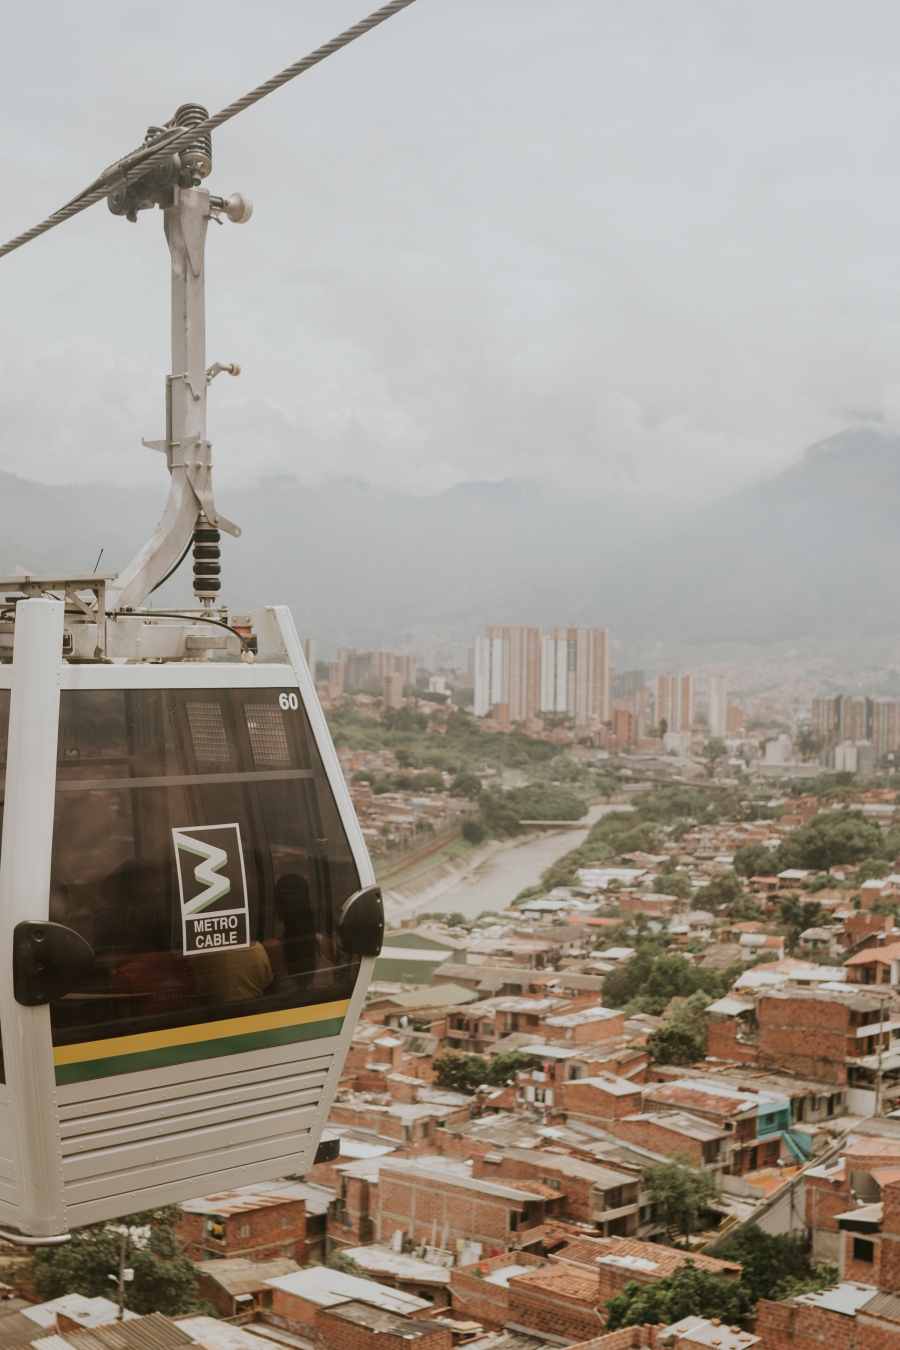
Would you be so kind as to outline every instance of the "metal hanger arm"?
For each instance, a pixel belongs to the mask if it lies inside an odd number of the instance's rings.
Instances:
[[[107,197],[112,190],[134,181],[155,165],[161,163],[182,148],[195,142],[198,137],[211,131],[413,3],[415,0],[392,0],[388,3],[202,123],[188,129],[174,128],[149,146],[142,147],[109,167],[88,188],[42,222],[0,247],[0,257],[7,255],[61,223]]]

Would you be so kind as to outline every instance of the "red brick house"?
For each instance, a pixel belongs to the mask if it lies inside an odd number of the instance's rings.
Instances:
[[[451,1328],[443,1324],[405,1317],[388,1309],[360,1301],[350,1301],[328,1308],[319,1308],[316,1313],[313,1341],[316,1350],[452,1350],[453,1340]]]
[[[491,1256],[528,1245],[528,1232],[539,1229],[547,1215],[559,1211],[565,1197],[561,1191],[533,1180],[494,1182],[470,1176],[467,1170],[452,1166],[448,1158],[392,1160],[380,1166],[378,1230],[377,1241],[389,1244],[398,1228],[416,1245],[427,1244],[453,1249],[458,1241],[480,1245],[482,1256]]]
[[[302,1265],[306,1259],[306,1213],[304,1200],[261,1190],[229,1191],[184,1202],[175,1230],[183,1246],[184,1253],[193,1261],[204,1261],[230,1257],[244,1257],[256,1261],[268,1261],[287,1256]]]
[[[231,1258],[197,1263],[198,1280],[198,1297],[211,1303],[224,1319],[270,1307],[272,1302],[272,1291],[266,1282],[273,1278],[288,1274],[299,1269],[297,1263],[288,1257],[269,1261],[255,1261],[244,1258]]]

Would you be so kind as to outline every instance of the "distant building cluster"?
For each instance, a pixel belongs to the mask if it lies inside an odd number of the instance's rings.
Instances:
[[[615,671],[610,664],[610,631],[605,628],[580,627],[554,628],[546,635],[537,627],[502,625],[486,627],[482,636],[475,639],[473,662],[475,716],[492,718],[501,728],[518,723],[535,732],[549,715],[563,717],[580,732],[600,733],[597,742],[616,750],[641,746],[652,730],[667,737],[666,749],[688,750],[697,727],[695,713],[695,683],[693,675],[669,670],[648,683],[643,670]],[[722,739],[741,730],[743,723],[742,709],[728,706],[726,678],[718,674],[709,678],[708,734]]]
[[[838,696],[833,698],[813,698],[812,703],[812,731],[829,746],[843,741],[872,743],[878,757],[900,748],[900,699],[876,699],[861,697]]]
[[[610,695],[609,630],[585,627],[555,628],[545,637],[539,628],[515,625],[487,626],[483,636],[475,640],[474,661],[474,710],[477,717],[493,714],[503,726],[515,721],[526,724],[541,713],[560,714],[574,720],[576,725],[585,728],[608,720]]]
[[[346,693],[363,693],[381,697],[387,707],[399,708],[403,704],[405,688],[416,685],[417,671],[417,658],[406,653],[389,650],[361,651],[354,647],[339,648],[337,659],[328,663],[328,682],[322,682],[321,693],[331,700],[339,698]],[[314,644],[304,642],[304,651],[315,679],[315,666],[312,659]]]

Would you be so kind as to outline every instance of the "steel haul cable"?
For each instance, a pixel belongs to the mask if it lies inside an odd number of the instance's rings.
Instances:
[[[188,129],[176,128],[148,146],[143,146],[108,168],[83,192],[39,224],[0,247],[1,258],[103,199],[115,188],[123,186],[141,177],[156,164],[162,162],[183,147],[196,141],[198,137],[213,130],[405,8],[415,0],[389,0],[391,1],[205,121]]]

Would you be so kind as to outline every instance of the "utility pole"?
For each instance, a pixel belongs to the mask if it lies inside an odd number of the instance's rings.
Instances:
[[[118,1284],[118,1293],[117,1302],[118,1306],[117,1321],[123,1321],[125,1308],[125,1285],[134,1279],[134,1270],[125,1266],[127,1237],[128,1233],[127,1228],[122,1228],[120,1238],[119,1263],[118,1275],[110,1274],[108,1278]]]
[[[121,1322],[124,1318],[125,1292],[125,1271],[126,1245],[127,1233],[123,1228],[120,1241],[120,1253],[118,1277],[118,1309],[117,1320]]]

